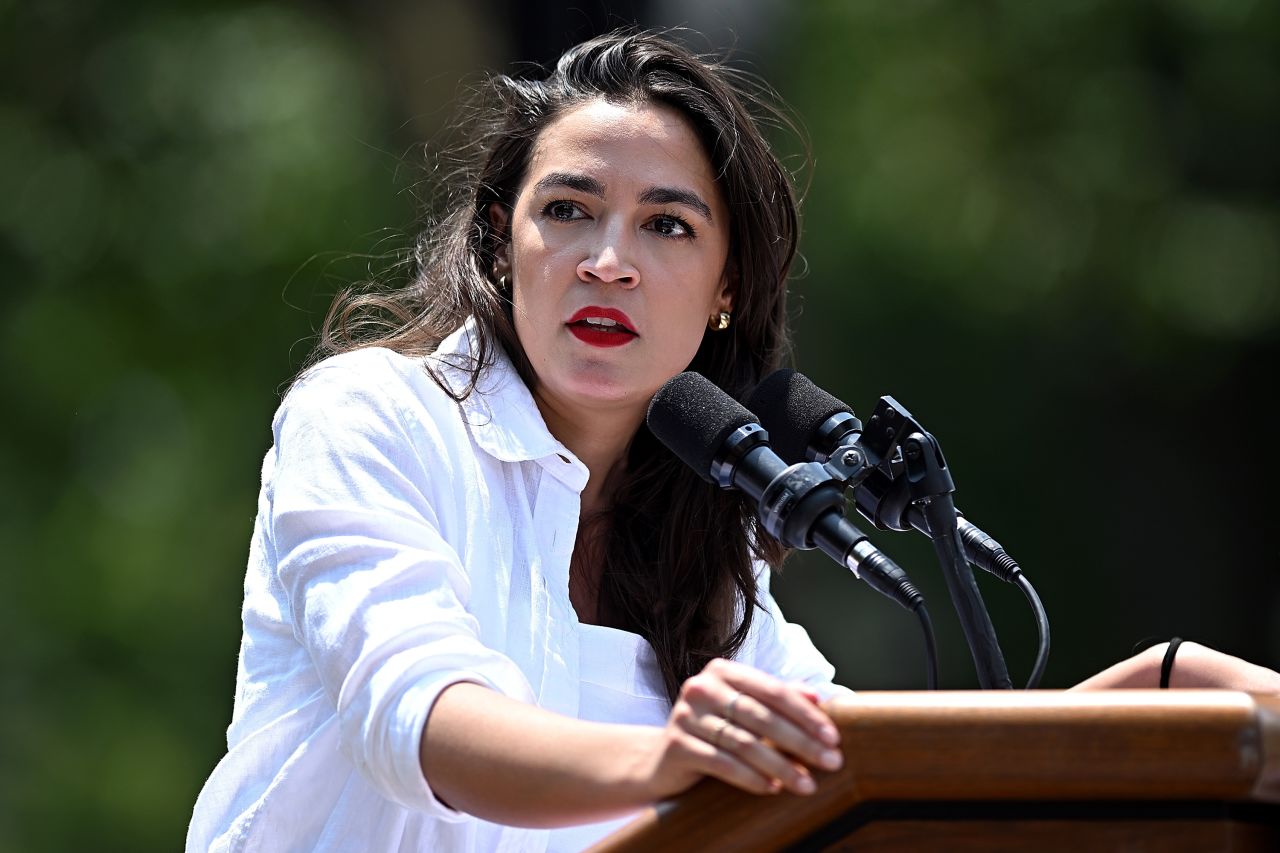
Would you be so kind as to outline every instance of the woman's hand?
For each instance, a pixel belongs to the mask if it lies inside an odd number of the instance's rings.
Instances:
[[[817,790],[809,767],[835,771],[842,765],[838,732],[828,716],[817,707],[817,695],[807,688],[787,683],[748,666],[717,658],[684,684],[660,737],[660,748],[650,772],[655,798],[667,797],[686,789],[703,775],[712,776],[755,794],[775,794],[784,789],[803,796]]]

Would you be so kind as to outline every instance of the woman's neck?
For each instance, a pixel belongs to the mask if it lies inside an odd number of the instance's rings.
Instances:
[[[581,517],[585,519],[609,507],[619,477],[624,470],[627,450],[643,418],[643,407],[636,410],[609,410],[569,411],[535,392],[534,398],[550,432],[566,446],[589,470],[589,480],[582,493]]]

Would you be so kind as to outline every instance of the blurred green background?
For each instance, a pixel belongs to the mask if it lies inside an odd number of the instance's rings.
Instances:
[[[801,274],[795,284],[799,367],[865,415],[885,392],[903,401],[941,440],[958,485],[957,503],[1017,556],[1048,605],[1055,645],[1044,687],[1063,687],[1123,657],[1138,639],[1182,634],[1274,666],[1280,663],[1273,402],[1280,322],[1280,5],[1242,0],[1143,2],[832,3],[633,3],[578,12],[534,2],[0,2],[0,264],[5,436],[0,449],[0,544],[6,557],[0,709],[0,850],[175,850],[200,785],[221,754],[232,703],[243,571],[270,416],[336,289],[382,267],[405,241],[430,180],[420,143],[440,137],[464,77],[546,57],[615,19],[699,28],[698,49],[730,45],[795,108],[812,137]],[[921,687],[924,665],[914,621],[839,570],[803,555],[778,583],[778,595],[855,688]],[[975,675],[927,542],[903,536],[877,536],[925,588],[939,630],[945,686],[972,687]],[[1016,681],[1025,680],[1034,651],[1034,625],[1018,591],[980,578]],[[804,166],[796,140],[777,140],[793,167]]]

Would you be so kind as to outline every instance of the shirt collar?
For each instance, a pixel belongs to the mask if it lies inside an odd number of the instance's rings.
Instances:
[[[501,461],[514,462],[556,457],[557,467],[580,469],[585,486],[586,468],[565,446],[550,433],[529,389],[519,375],[510,358],[495,340],[490,352],[491,361],[480,374],[476,387],[460,404],[473,439],[479,447]],[[442,377],[457,394],[469,384],[473,353],[478,345],[476,320],[472,318],[442,341],[432,358]]]

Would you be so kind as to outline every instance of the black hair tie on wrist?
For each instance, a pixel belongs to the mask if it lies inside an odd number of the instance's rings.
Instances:
[[[1171,674],[1177,650],[1183,641],[1178,637],[1173,637],[1170,640],[1161,665],[1160,680],[1159,687],[1162,689],[1168,689]]]

